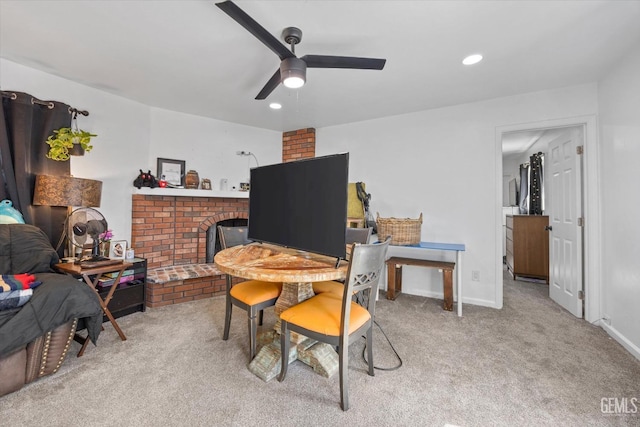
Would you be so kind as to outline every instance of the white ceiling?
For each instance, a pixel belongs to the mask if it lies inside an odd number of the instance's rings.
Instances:
[[[278,67],[279,57],[209,1],[96,1],[23,1],[0,0],[0,57],[152,106],[278,131],[334,125],[522,93],[597,81],[640,37],[640,1],[259,1],[239,0],[235,3],[279,39],[283,28],[295,25],[303,30],[303,40],[296,48],[296,55],[315,54],[387,58],[383,71],[359,70],[308,69],[306,86],[296,91],[279,86],[264,102],[253,99]],[[469,68],[460,64],[464,56],[481,52],[485,61]],[[279,112],[267,108],[272,100],[284,104]]]

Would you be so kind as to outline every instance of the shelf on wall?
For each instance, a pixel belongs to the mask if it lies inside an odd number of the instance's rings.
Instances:
[[[144,187],[138,189],[134,187],[132,194],[160,196],[171,196],[194,197],[206,197],[229,198],[249,198],[249,191],[225,191],[213,190],[191,189],[159,188],[161,187],[154,188]]]

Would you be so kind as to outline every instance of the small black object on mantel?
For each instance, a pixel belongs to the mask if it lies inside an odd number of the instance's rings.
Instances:
[[[134,186],[139,189],[142,187],[148,187],[153,188],[158,187],[158,183],[155,177],[151,174],[149,169],[146,173],[140,168],[140,173],[138,177],[132,182]]]

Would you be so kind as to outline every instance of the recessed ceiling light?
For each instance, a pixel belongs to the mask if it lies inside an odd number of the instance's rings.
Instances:
[[[475,64],[479,62],[483,59],[483,56],[479,54],[473,54],[463,59],[462,63],[465,65],[471,65]]]
[[[282,108],[282,105],[280,103],[272,102],[274,103],[270,103],[269,106],[272,109],[277,110]]]

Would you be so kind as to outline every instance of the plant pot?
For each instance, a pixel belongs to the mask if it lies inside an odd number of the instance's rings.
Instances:
[[[85,152],[85,151],[79,143],[78,144],[74,143],[72,148],[69,150],[69,154],[75,156],[83,156]]]

